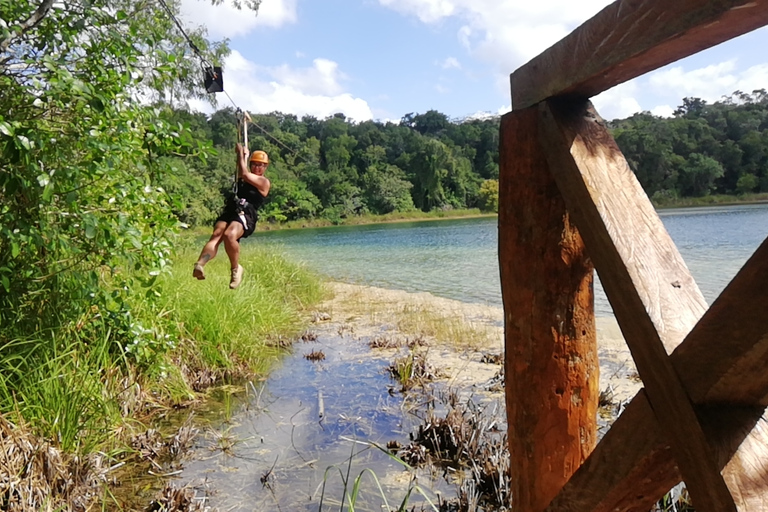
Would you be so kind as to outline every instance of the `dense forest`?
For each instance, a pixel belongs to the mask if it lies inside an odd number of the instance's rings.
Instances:
[[[398,123],[370,121],[353,124],[340,113],[326,119],[278,113],[255,115],[251,127],[251,149],[264,148],[273,160],[268,174],[274,186],[261,218],[271,222],[315,218],[334,221],[361,214],[384,214],[396,211],[477,208],[484,212],[498,210],[498,140],[499,118],[452,120],[440,112],[431,110],[420,114],[408,113]],[[768,95],[763,89],[747,94],[738,91],[711,105],[698,98],[685,98],[673,118],[658,117],[646,112],[609,123],[617,142],[647,193],[657,201],[714,194],[729,195],[768,191]],[[232,186],[231,148],[237,139],[237,117],[231,107],[209,115],[169,109],[164,112],[168,121],[185,126],[198,141],[209,141],[218,155],[204,162],[166,155],[173,171],[160,179],[165,189],[177,197],[176,215],[189,225],[209,224],[221,205],[222,197]]]
[[[269,200],[260,217],[272,222],[320,217],[333,221],[363,213],[384,214],[396,211],[477,208],[486,211],[495,211],[498,192],[498,119],[453,122],[444,114],[432,110],[422,114],[408,114],[398,123],[369,121],[353,124],[340,113],[322,120],[309,116],[276,113],[254,116],[249,126],[249,144],[252,150],[263,149],[269,154],[271,163],[267,174],[272,184]],[[233,147],[238,137],[237,117],[233,109],[227,108],[208,116],[166,109],[167,121],[188,127],[196,140],[211,142],[217,155],[205,162],[166,155],[174,172],[163,177],[161,183],[167,191],[182,200],[176,213],[183,222],[191,225],[211,222],[222,205],[222,194],[231,189],[233,177]]]
[[[648,195],[655,199],[704,196],[712,194],[738,195],[747,193],[768,192],[768,94],[764,88],[748,94],[738,91],[711,105],[699,98],[684,98],[672,118],[662,118],[646,113],[637,114],[627,119],[614,121],[612,126],[615,139]]]

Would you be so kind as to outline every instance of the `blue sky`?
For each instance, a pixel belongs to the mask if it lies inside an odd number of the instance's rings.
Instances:
[[[398,121],[406,113],[422,113],[434,108],[455,120],[486,113],[499,114],[510,110],[509,74],[611,3],[603,0],[263,0],[257,16],[251,10],[237,10],[224,0],[223,5],[211,6],[209,0],[182,0],[182,20],[189,25],[205,25],[211,39],[228,38],[233,52],[224,63],[225,90],[238,106],[255,114],[276,111],[323,118],[340,111],[357,122],[369,119]],[[768,29],[763,28],[611,89],[592,100],[606,119],[622,118],[643,110],[669,116],[684,97],[694,96],[713,102],[737,90],[748,92],[768,86]],[[211,113],[212,108],[201,102],[192,102],[191,108]],[[221,107],[232,104],[221,92],[216,96]]]

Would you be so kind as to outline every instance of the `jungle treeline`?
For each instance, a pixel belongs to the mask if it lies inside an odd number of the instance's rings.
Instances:
[[[406,114],[399,123],[371,121],[353,123],[340,113],[324,119],[280,113],[253,115],[249,128],[249,148],[266,150],[271,160],[267,175],[273,184],[267,202],[260,215],[261,220],[275,222],[320,218],[335,222],[354,215],[405,212],[417,209],[424,211],[476,208],[488,212],[497,211],[498,185],[498,118],[453,122],[444,114],[431,110],[421,114]],[[165,176],[161,184],[170,193],[180,199],[176,212],[182,222],[192,225],[205,224],[214,219],[221,207],[223,199],[232,188],[234,163],[233,145],[243,137],[238,130],[238,118],[233,108],[226,108],[209,115],[167,109],[168,121],[186,127],[196,140],[210,141],[216,152],[207,162],[168,155],[173,172]]]
[[[456,121],[437,111],[431,111],[407,114],[398,122],[351,122],[341,113],[325,118],[277,113],[255,115],[249,129],[251,149],[266,149],[272,161],[268,174],[274,186],[261,216],[264,221],[276,222],[321,218],[332,222],[362,214],[477,208],[485,212],[498,211],[499,155],[498,151],[499,117]],[[764,89],[747,94],[737,91],[712,105],[699,98],[685,98],[670,119],[645,112],[608,123],[619,145],[647,194],[660,204],[681,198],[768,192],[768,95]],[[168,109],[165,114],[171,123],[179,123],[199,141],[208,141],[216,154],[206,162],[167,155],[172,171],[161,179],[165,188],[177,198],[175,212],[181,221],[194,226],[212,222],[233,182],[232,146],[239,138],[236,111],[227,107],[211,115]]]
[[[684,98],[672,117],[664,118],[645,112],[611,123],[614,137],[647,194],[659,204],[669,199],[715,195],[738,195],[768,192],[768,94],[764,88],[748,94],[738,91],[711,104],[699,98]]]

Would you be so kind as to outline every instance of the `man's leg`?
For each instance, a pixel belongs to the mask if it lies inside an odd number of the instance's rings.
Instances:
[[[216,256],[218,247],[222,240],[222,238],[227,227],[227,223],[223,221],[219,221],[214,226],[214,230],[211,237],[204,247],[197,262],[195,263],[194,267],[193,276],[198,279],[201,280],[205,279],[204,268],[205,264]]]
[[[224,232],[223,238],[226,252],[229,258],[231,265],[231,273],[230,288],[234,289],[238,287],[241,281],[243,272],[243,267],[239,265],[240,247],[239,240],[244,232],[244,227],[240,222],[234,221],[229,224]]]

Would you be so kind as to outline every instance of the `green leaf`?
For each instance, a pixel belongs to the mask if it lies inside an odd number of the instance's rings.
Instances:
[[[10,292],[10,282],[7,276],[2,276],[1,278],[0,276],[0,281],[7,292]]]
[[[0,121],[0,133],[1,133],[7,136],[13,136],[14,132],[13,128],[9,123],[2,121]]]
[[[96,234],[96,228],[95,226],[91,224],[87,224],[85,228],[85,232],[86,238],[91,239],[95,238]]]
[[[33,146],[32,142],[25,136],[23,135],[17,135],[16,137],[17,139],[24,148],[28,150],[31,150]]]
[[[53,194],[54,188],[54,187],[52,183],[48,183],[45,187],[43,192],[42,197],[45,202],[49,202]]]
[[[20,247],[18,243],[12,241],[11,244],[11,252],[12,258],[16,258],[20,253]]]
[[[41,174],[37,176],[37,180],[40,186],[43,187],[47,186],[50,182],[50,176],[46,174]]]

